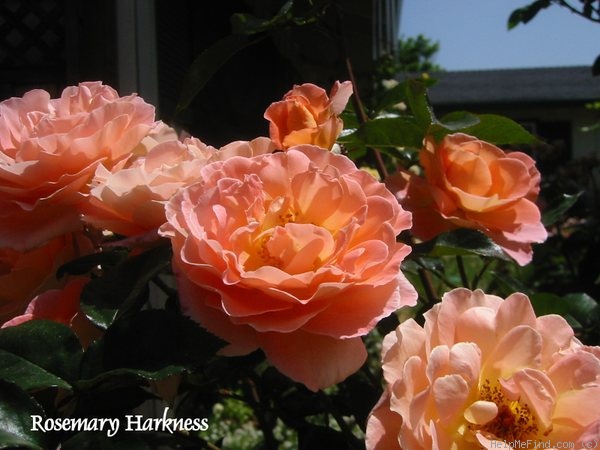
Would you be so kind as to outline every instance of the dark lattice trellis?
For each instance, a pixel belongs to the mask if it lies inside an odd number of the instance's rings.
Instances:
[[[13,95],[18,95],[33,86],[44,87],[54,91],[64,82],[66,68],[65,55],[65,13],[66,9],[65,0],[39,0],[33,1],[11,0],[1,0],[0,5],[0,95],[4,98]]]
[[[55,66],[64,60],[64,2],[53,0],[43,0],[32,2],[25,2],[17,0],[5,0],[0,3],[0,35],[2,39],[0,43],[0,67],[32,67]]]

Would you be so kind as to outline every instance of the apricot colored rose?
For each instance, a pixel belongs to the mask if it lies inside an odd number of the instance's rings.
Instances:
[[[127,158],[154,124],[154,108],[135,95],[120,98],[115,90],[98,82],[88,82],[64,89],[60,98],[52,99],[45,90],[31,90],[21,98],[12,98],[0,104],[0,247],[11,247],[20,251],[32,248],[54,237],[81,228],[78,207],[88,190],[87,185],[100,161],[107,167]]]
[[[426,314],[424,328],[410,318],[384,338],[382,349],[383,372],[388,387],[368,420],[366,446],[368,450],[408,449],[412,450],[449,449],[474,450],[500,448],[562,448],[568,442],[578,449],[585,448],[582,443],[600,439],[600,347],[586,347],[574,337],[573,330],[562,317],[555,315],[536,317],[529,300],[524,294],[516,293],[505,299],[460,287],[448,293]]]
[[[21,252],[8,248],[0,249],[0,287],[0,324],[23,313],[28,303],[36,294],[51,288],[59,287],[62,283],[54,277],[56,270],[63,264],[77,257],[92,252],[92,245],[88,239],[78,234],[71,234],[55,238],[41,246],[26,252]]]
[[[352,84],[348,80],[342,83],[336,81],[329,95],[321,88],[313,84],[307,83],[300,85],[296,85],[289,92],[284,95],[283,100],[271,104],[265,112],[264,116],[270,123],[270,137],[280,149],[286,149],[293,146],[303,144],[311,144],[328,149],[332,148],[343,127],[343,123],[339,116],[344,109],[352,92]]]
[[[520,265],[528,264],[532,258],[532,243],[540,243],[546,239],[547,233],[542,223],[539,209],[535,204],[540,188],[540,175],[533,160],[522,152],[505,152],[493,145],[468,135],[459,133],[446,136],[438,145],[430,138],[425,141],[425,146],[419,155],[426,179],[407,172],[400,172],[387,179],[388,187],[394,192],[403,206],[413,213],[413,233],[417,238],[428,240],[445,231],[457,228],[470,228],[479,230],[486,234]]]
[[[313,146],[299,146],[287,151],[250,157],[234,157],[207,165],[199,171],[199,182],[180,191],[166,205],[167,223],[161,227],[161,235],[171,238],[181,303],[184,311],[210,331],[231,344],[222,351],[229,355],[241,355],[261,347],[270,362],[286,375],[314,390],[339,382],[358,369],[365,362],[366,352],[360,337],[372,329],[378,321],[402,306],[415,304],[416,292],[400,271],[400,264],[410,251],[409,247],[396,241],[396,235],[410,227],[410,217],[386,188],[365,172],[361,171],[347,158]]]
[[[63,288],[57,289],[52,289],[44,292],[35,297],[28,305],[24,313],[3,324],[2,328],[13,326],[32,320],[44,319],[62,323],[70,327],[78,337],[84,348],[87,348],[92,341],[100,337],[102,333],[80,310],[80,299],[83,288],[90,280],[81,276],[70,280]]]
[[[140,157],[129,160],[125,166],[111,172],[101,163],[97,168],[92,183],[89,201],[83,208],[84,214],[84,221],[98,228],[129,236],[147,233],[156,229],[166,221],[164,207],[165,203],[181,188],[197,181],[199,169],[212,161],[225,159],[234,155],[249,156],[275,150],[269,138],[258,138],[250,142],[236,141],[218,150],[201,142],[195,138],[187,138],[182,142],[171,139],[162,142],[146,139],[142,142],[149,148]]]

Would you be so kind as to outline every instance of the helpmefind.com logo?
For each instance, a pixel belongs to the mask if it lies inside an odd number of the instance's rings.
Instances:
[[[167,417],[169,409],[167,406],[163,411],[162,417],[158,418],[148,418],[141,415],[124,415],[124,426],[123,430],[127,432],[139,432],[158,431],[172,433],[182,431],[191,432],[206,431],[209,427],[208,418],[173,418]],[[51,432],[54,431],[105,431],[108,437],[112,437],[116,435],[121,428],[121,418],[44,418],[40,415],[31,415],[32,421],[32,426],[31,431]]]

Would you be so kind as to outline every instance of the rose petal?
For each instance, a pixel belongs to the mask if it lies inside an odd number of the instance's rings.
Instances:
[[[292,333],[262,333],[258,335],[259,342],[267,357],[280,371],[296,381],[303,383],[311,390],[315,391],[335,384],[346,378],[347,374],[357,371],[367,358],[366,350],[360,338],[344,339],[338,339],[299,331]]]
[[[494,402],[479,400],[477,400],[470,405],[464,412],[464,418],[472,424],[479,425],[484,425],[495,418],[498,412],[498,406]]]
[[[390,410],[390,394],[386,390],[370,414],[367,422],[365,442],[367,448],[374,450],[401,450],[398,438],[402,424],[402,420],[400,416]]]

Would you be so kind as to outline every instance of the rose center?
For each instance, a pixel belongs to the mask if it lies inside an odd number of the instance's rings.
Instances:
[[[485,380],[479,391],[481,400],[495,403],[499,409],[496,417],[483,425],[473,425],[472,430],[486,433],[495,436],[495,438],[508,442],[524,442],[530,440],[538,435],[539,430],[536,418],[532,413],[528,405],[517,400],[508,399],[502,390],[499,385],[492,386],[489,380]]]
[[[262,266],[273,266],[281,269],[283,264],[280,257],[271,254],[269,250],[268,245],[273,237],[273,232],[276,227],[282,227],[289,223],[295,223],[296,219],[296,212],[291,208],[283,207],[275,211],[274,204],[281,207],[281,201],[276,201],[272,203],[271,207],[263,221],[258,234],[254,238],[252,246],[254,250],[251,256],[244,265],[246,270],[254,270]]]
[[[275,257],[270,254],[267,244],[271,240],[272,236],[272,230],[269,231],[260,235],[255,242],[256,254],[258,257],[258,261],[257,261],[260,266],[268,265],[276,267],[281,269],[282,263],[280,258]]]

